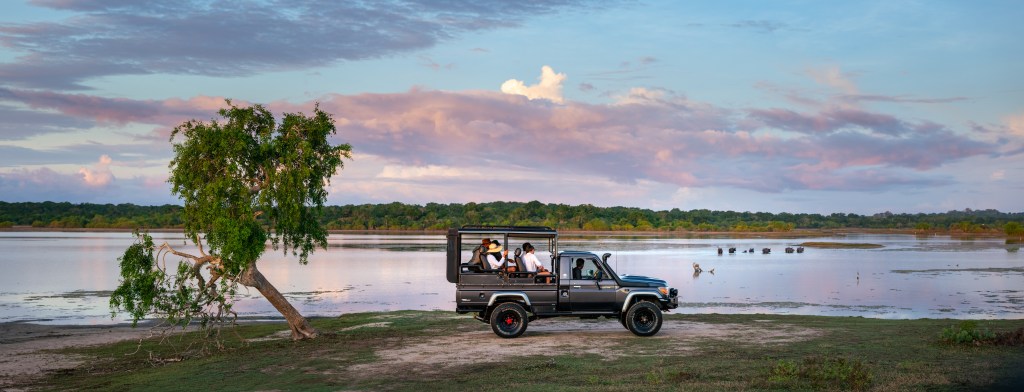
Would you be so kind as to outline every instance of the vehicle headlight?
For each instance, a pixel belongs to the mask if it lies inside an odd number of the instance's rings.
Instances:
[[[658,287],[658,290],[662,295],[667,296],[668,296],[668,288],[666,287]]]

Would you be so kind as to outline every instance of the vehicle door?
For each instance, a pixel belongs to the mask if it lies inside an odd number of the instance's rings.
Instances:
[[[569,287],[570,307],[572,311],[608,311],[612,309],[616,299],[617,283],[602,266],[598,259],[594,256],[578,257],[573,261],[570,276]]]

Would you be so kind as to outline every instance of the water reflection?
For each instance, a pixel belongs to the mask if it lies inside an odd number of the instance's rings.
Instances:
[[[975,238],[970,240],[938,236],[852,234],[823,238],[775,238],[700,236],[685,238],[666,236],[561,236],[560,248],[613,253],[609,262],[619,273],[660,277],[679,290],[683,305],[676,313],[767,313],[844,315],[890,318],[952,317],[957,318],[1024,318],[1024,267],[1020,253],[1011,251],[1002,239]],[[261,271],[306,315],[329,316],[358,311],[454,309],[454,286],[445,279],[443,235],[375,235],[330,235],[328,248],[311,255],[309,265],[301,266],[295,258],[269,248],[260,265]],[[0,269],[0,321],[41,320],[58,323],[111,323],[107,306],[109,291],[117,286],[117,257],[134,240],[129,233],[41,233],[0,233]],[[236,306],[242,316],[274,316],[277,312],[254,290],[241,289]],[[807,248],[804,253],[784,253],[782,249],[811,241],[883,244],[879,249],[829,249]],[[155,233],[155,241],[181,244],[185,239],[179,234]],[[718,255],[717,248],[737,248],[737,252]],[[765,255],[760,251],[766,247],[778,250]],[[701,265],[703,273],[692,268],[694,263]]]

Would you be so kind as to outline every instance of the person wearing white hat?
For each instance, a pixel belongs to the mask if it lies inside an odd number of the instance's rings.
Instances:
[[[493,239],[487,250],[486,259],[492,269],[501,269],[505,267],[503,260],[507,257],[508,251],[503,249],[499,241]],[[511,271],[514,271],[514,267],[509,267]]]

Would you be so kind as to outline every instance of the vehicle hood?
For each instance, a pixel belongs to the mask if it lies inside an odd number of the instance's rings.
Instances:
[[[666,281],[659,279],[637,275],[620,275],[619,277],[622,286],[627,287],[667,287]]]

